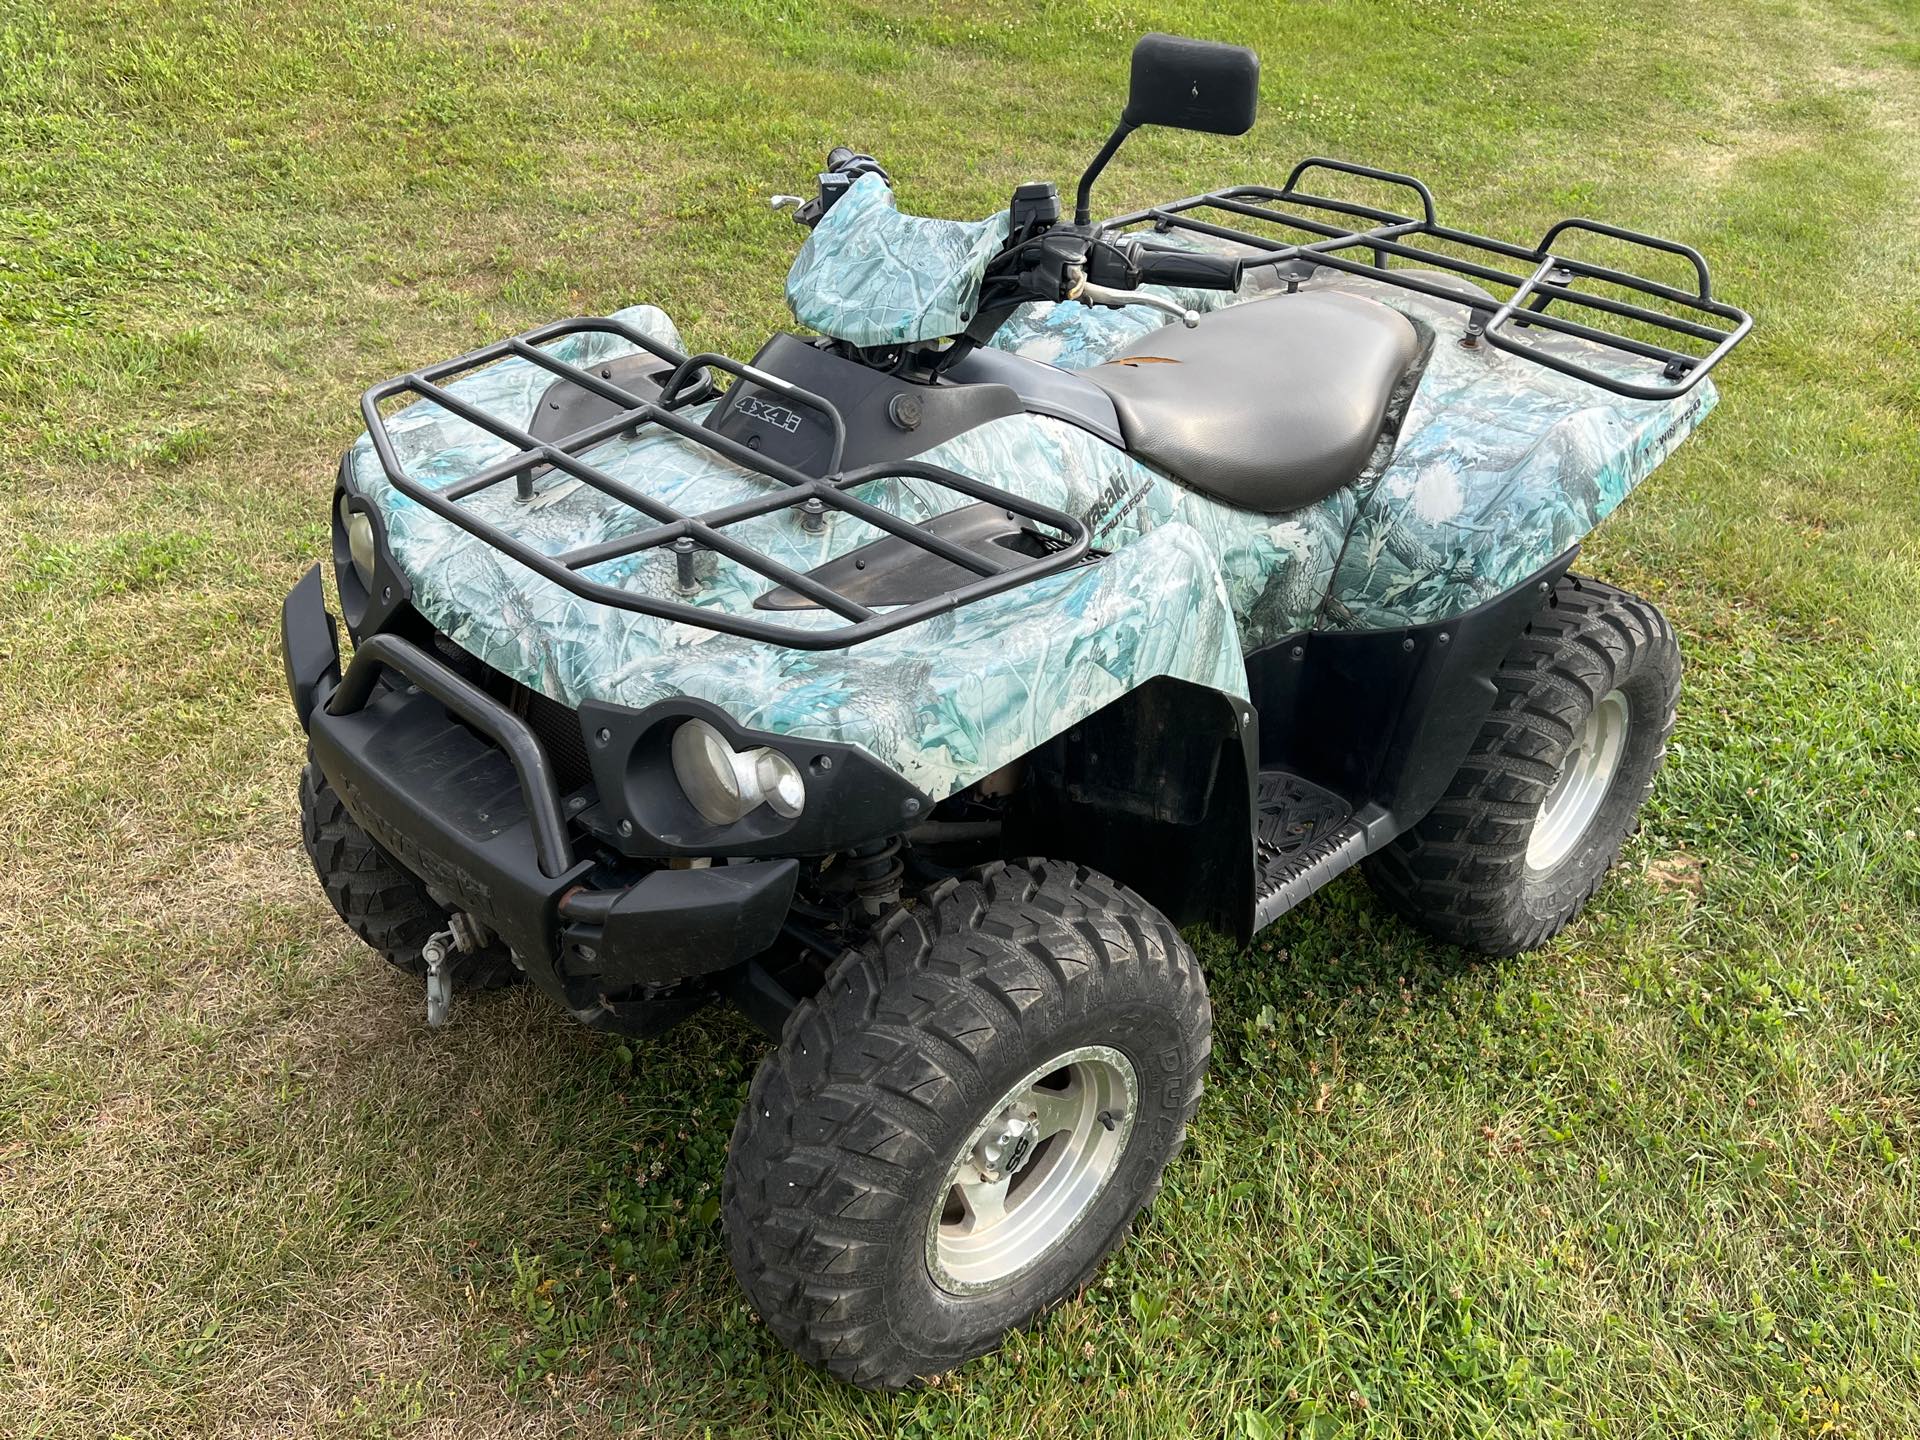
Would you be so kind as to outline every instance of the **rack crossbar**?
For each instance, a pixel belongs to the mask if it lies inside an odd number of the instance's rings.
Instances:
[[[1447,229],[1429,230],[1415,221],[1406,226],[1359,232],[1342,232],[1335,227],[1311,223],[1304,217],[1286,216],[1262,207],[1224,203],[1222,199],[1201,197],[1201,204],[1334,236],[1336,240],[1309,245],[1280,246],[1249,264],[1249,268],[1279,264],[1303,254],[1324,255],[1345,248],[1367,248],[1490,283],[1516,288],[1525,282],[1522,276],[1481,263],[1402,243],[1397,235],[1426,234],[1455,243],[1476,243],[1478,237]],[[1618,316],[1717,343],[1727,331],[1678,315],[1652,310],[1610,297],[1557,284],[1546,287],[1563,299]],[[1554,256],[1552,269],[1629,288],[1683,305],[1702,308],[1700,297],[1643,277],[1565,257]],[[1149,212],[1150,217],[1243,243],[1262,243],[1265,238],[1194,220],[1171,206]],[[1501,245],[1498,252],[1537,263],[1542,258],[1516,246]],[[1344,268],[1370,275],[1385,268],[1377,264],[1358,268],[1350,264]],[[1461,299],[1457,292],[1445,292],[1446,298]],[[1705,313],[1721,313],[1717,306]]]
[[[1316,156],[1298,163],[1284,186],[1242,185],[1196,195],[1115,218],[1103,227],[1114,231],[1148,223],[1160,230],[1185,230],[1262,251],[1245,266],[1251,270],[1300,262],[1374,280],[1469,308],[1463,343],[1482,343],[1632,399],[1672,399],[1692,389],[1752,328],[1749,314],[1714,297],[1707,261],[1689,245],[1577,216],[1557,222],[1531,247],[1440,224],[1430,190],[1414,177]],[[1677,257],[1693,269],[1693,290],[1558,252],[1554,246],[1568,234],[1589,234]],[[1421,199],[1418,216],[1298,188],[1302,176],[1313,170],[1357,176],[1412,190]],[[1627,378],[1515,334],[1530,329],[1583,341],[1661,366],[1658,381]],[[1432,279],[1388,264],[1388,257],[1507,290],[1484,303]],[[1705,346],[1691,351],[1558,312],[1568,310],[1619,321]],[[1208,210],[1321,238],[1309,241],[1288,240],[1208,219],[1193,212]],[[1483,258],[1445,253],[1414,242],[1424,239],[1478,252]],[[1592,283],[1634,292],[1635,300],[1597,292]],[[1639,297],[1677,307],[1678,313],[1635,302]],[[1339,223],[1328,216],[1371,222],[1364,228]],[[1372,250],[1371,263],[1340,252]],[[1506,267],[1505,261],[1524,262],[1524,273]]]
[[[911,460],[843,470],[845,419],[829,400],[755,367],[714,353],[683,356],[617,320],[573,319],[551,324],[384,382],[363,394],[361,407],[372,448],[389,482],[402,493],[572,594],[612,607],[749,639],[809,650],[840,648],[923,621],[990,595],[1081,563],[1091,550],[1088,528],[1076,517],[943,467]],[[940,595],[878,612],[729,533],[728,526],[804,506],[811,500],[954,564],[972,578]],[[683,542],[718,555],[811,601],[845,623],[830,627],[803,627],[681,599],[642,594],[583,573],[594,566]],[[773,484],[767,493],[697,513],[680,510],[593,464],[584,453],[622,434],[636,434],[655,426]],[[511,479],[528,500],[539,474],[557,471],[590,486],[651,522],[631,532],[556,555],[535,549],[461,502]],[[711,395],[710,370],[770,390],[823,416],[833,437],[829,464],[818,476],[752,450],[684,412],[694,397]],[[853,492],[895,478],[922,481],[998,507],[1059,537],[1058,547],[1041,556],[994,555],[977,552]],[[519,360],[621,408],[615,414],[548,442],[449,389],[445,382],[500,360]],[[426,485],[408,473],[387,426],[381,405],[405,396],[430,403],[509,446],[513,451],[444,486]],[[588,333],[614,334],[672,368],[657,396],[645,396],[543,350],[553,340]]]

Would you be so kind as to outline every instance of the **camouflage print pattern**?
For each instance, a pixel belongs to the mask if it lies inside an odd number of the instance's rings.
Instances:
[[[1653,402],[1626,399],[1489,347],[1470,349],[1459,343],[1467,308],[1352,276],[1311,281],[1308,288],[1336,288],[1389,302],[1435,336],[1426,368],[1406,413],[1394,457],[1371,490],[1339,563],[1322,624],[1332,628],[1374,629],[1424,623],[1462,613],[1518,584],[1585,537],[1696,427],[1718,400],[1710,379],[1676,400]],[[1582,363],[1645,379],[1648,367],[1586,342],[1542,334],[1536,345],[1575,354]]]
[[[1596,525],[1711,408],[1709,384],[1675,403],[1628,402],[1514,357],[1458,344],[1466,307],[1322,270],[1307,285],[1347,289],[1401,309],[1423,333],[1430,354],[1398,435],[1353,482],[1312,507],[1279,516],[1238,510],[1175,483],[1088,432],[1047,416],[1006,416],[942,443],[921,457],[1084,518],[1106,557],[848,649],[803,652],[594,605],[544,580],[394,490],[363,436],[351,455],[353,481],[382,513],[390,546],[428,620],[490,666],[569,706],[591,698],[637,707],[682,694],[714,702],[748,728],[857,744],[937,798],[962,789],[1151,678],[1172,676],[1244,699],[1246,653],[1309,628],[1393,628],[1457,614],[1525,578]],[[683,510],[699,511],[762,493],[771,482],[658,429],[610,439],[588,453],[595,465]],[[562,474],[544,475],[526,504],[503,484],[464,503],[548,554],[632,531],[635,513]],[[1026,311],[1001,343],[1072,366],[1098,363],[1165,320],[1157,311],[1095,310],[1072,304]],[[417,482],[445,487],[501,456],[509,447],[426,401],[390,418],[396,450]],[[698,595],[679,596],[669,555],[656,551],[595,566],[592,579],[743,614],[771,582],[712,553],[701,556]],[[732,526],[730,534],[803,572],[878,536],[844,515],[812,535],[786,510]],[[514,424],[529,424],[551,375],[514,358],[465,375],[448,388]],[[863,498],[917,520],[970,501],[925,481],[895,478],[864,487]],[[902,282],[899,302],[860,313],[920,317],[876,323],[911,330],[960,292]],[[553,352],[580,365],[611,358],[632,347],[597,332],[557,341]],[[650,306],[617,317],[682,350],[671,321]],[[802,627],[840,624],[822,611],[783,615]],[[865,203],[895,215],[876,176]],[[846,214],[864,179],[829,214]],[[818,250],[795,267],[824,265]]]
[[[1085,369],[1106,362],[1126,346],[1174,321],[1163,312],[1143,307],[1111,309],[1070,302],[1021,305],[993,336],[992,346],[1069,370]]]
[[[1406,313],[1429,345],[1428,357],[1388,464],[1350,487],[1358,518],[1345,544],[1316,628],[1368,629],[1420,624],[1462,613],[1512,587],[1589,534],[1699,423],[1718,400],[1710,380],[1675,401],[1628,400],[1489,347],[1469,349],[1459,344],[1469,306],[1323,268],[1301,286],[1302,290],[1338,290],[1377,301]],[[1099,365],[1172,319],[1153,310],[1098,310],[1069,304],[1022,307],[992,343],[1070,370]],[[1533,343],[1626,378],[1646,379],[1647,366],[1588,342],[1543,333]],[[1229,304],[1279,293],[1270,272],[1255,272]],[[1223,252],[1257,253],[1246,247],[1204,237],[1180,237]],[[1216,304],[1219,292],[1180,292]]]
[[[1123,553],[1144,538],[1169,527],[1189,528],[1201,538],[1222,580],[1242,646],[1249,649],[1310,627],[1327,591],[1342,544],[1358,513],[1357,486],[1347,487],[1311,507],[1279,516],[1237,509],[1175,483],[1088,432],[1056,419],[1029,415],[992,421],[929,451],[922,458],[1000,485],[1012,481],[1022,493],[1085,520],[1098,548]]]
[[[974,313],[986,264],[1003,246],[1009,229],[1007,213],[970,223],[908,216],[897,211],[891,189],[880,175],[870,173],[857,179],[812,229],[788,275],[786,298],[799,323],[819,332],[866,348],[937,339],[963,332]]]
[[[727,636],[589,603],[537,576],[393,489],[364,437],[351,452],[354,484],[381,510],[392,555],[413,584],[415,605],[441,631],[490,666],[569,706],[591,697],[636,707],[679,694],[708,699],[755,729],[859,744],[936,798],[965,787],[1148,679],[1168,675],[1244,698],[1247,690],[1239,636],[1245,622],[1274,630],[1306,615],[1325,585],[1351,509],[1281,519],[1243,514],[1184,493],[1098,439],[1050,418],[1018,416],[995,421],[927,453],[928,460],[991,479],[1028,466],[1035,497],[1085,515],[1116,554],[848,649],[812,653]],[[664,431],[615,438],[587,453],[597,466],[678,506],[700,510],[760,492],[770,483]],[[548,554],[633,529],[633,512],[565,475],[546,474],[526,505],[504,484],[463,503]],[[412,478],[443,487],[506,453],[509,447],[425,401],[394,415],[388,429]],[[732,526],[729,533],[802,571],[877,537],[862,523],[835,515],[821,535],[809,535],[789,511]],[[552,377],[510,359],[454,381],[449,388],[491,412],[526,425]],[[698,604],[745,612],[771,582],[711,554],[703,556]],[[970,501],[941,487],[901,479],[865,487],[862,497],[918,519]],[[677,599],[671,557],[657,552],[596,566],[589,575],[627,588]],[[578,364],[606,359],[629,348],[615,336],[573,336],[553,348]],[[660,312],[636,308],[617,317],[668,342],[677,340]],[[838,625],[837,618],[805,610],[782,617],[795,625]]]

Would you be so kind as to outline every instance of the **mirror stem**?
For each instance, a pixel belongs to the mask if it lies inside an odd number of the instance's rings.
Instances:
[[[1092,185],[1126,138],[1137,127],[1123,118],[1108,138],[1081,177],[1077,187],[1074,223],[1078,226],[1086,226],[1091,224],[1090,197]]]

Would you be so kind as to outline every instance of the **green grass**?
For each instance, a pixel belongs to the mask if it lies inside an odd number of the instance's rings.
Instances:
[[[1677,6],[1651,0],[1122,4],[597,4],[567,0],[195,7],[169,0],[0,0],[0,995],[0,1433],[49,1435],[563,1435],[1893,1436],[1920,1432],[1920,1195],[1920,286],[1920,18],[1905,0]],[[278,597],[321,547],[332,468],[370,381],[545,318],[656,300],[702,345],[747,350],[782,319],[779,280],[798,233],[764,209],[843,138],[882,154],[911,209],[977,216],[1031,175],[1072,178],[1116,113],[1127,45],[1154,26],[1249,41],[1265,58],[1265,117],[1247,142],[1143,134],[1101,186],[1111,210],[1332,153],[1423,174],[1454,221],[1523,237],[1573,211],[1666,231],[1700,245],[1760,328],[1725,371],[1722,409],[1593,542],[1586,565],[1663,603],[1691,661],[1677,744],[1640,836],[1585,918],[1540,954],[1488,965],[1424,941],[1348,881],[1236,953],[1207,946],[1219,1026],[1212,1088],[1161,1203],[1085,1298],[930,1392],[891,1400],[840,1389],[784,1355],[745,1311],[713,1217],[728,1125],[760,1047],[719,1011],[631,1049],[586,1033],[525,992],[462,1005],[445,1033],[424,1032],[419,993],[358,950],[319,897],[293,834],[297,736],[276,657]]]

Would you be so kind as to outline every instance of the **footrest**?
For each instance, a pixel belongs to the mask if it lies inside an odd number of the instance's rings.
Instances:
[[[1257,820],[1255,928],[1261,929],[1356,863],[1366,854],[1365,834],[1345,799],[1288,771],[1261,771],[1257,787]]]

